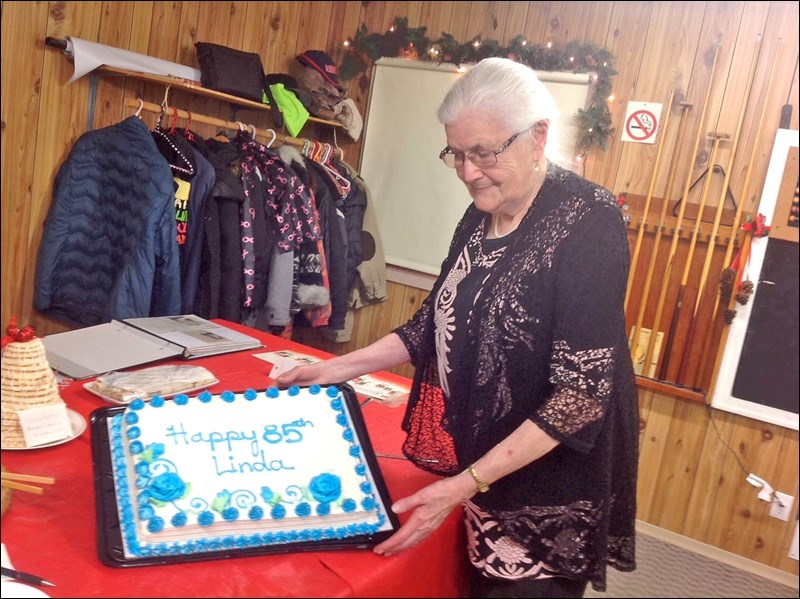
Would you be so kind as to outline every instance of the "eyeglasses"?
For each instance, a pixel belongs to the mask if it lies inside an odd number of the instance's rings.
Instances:
[[[443,161],[445,165],[451,168],[463,167],[465,159],[469,159],[477,168],[485,168],[490,167],[497,163],[497,156],[506,150],[522,132],[513,135],[495,151],[477,149],[467,153],[453,151],[448,145],[439,153],[439,159]]]

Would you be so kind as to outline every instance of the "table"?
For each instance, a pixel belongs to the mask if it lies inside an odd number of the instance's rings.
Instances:
[[[88,429],[75,439],[57,446],[35,449],[2,451],[2,464],[8,471],[56,478],[56,484],[46,487],[42,495],[14,491],[10,507],[2,519],[2,540],[16,569],[34,573],[56,584],[41,589],[54,597],[464,597],[467,579],[465,542],[460,510],[454,511],[436,532],[418,546],[390,558],[375,555],[370,549],[334,550],[246,557],[166,565],[116,568],[104,565],[98,556],[90,423],[91,412],[111,405],[82,388],[89,379],[70,383],[59,390],[68,407],[85,417]],[[402,457],[400,449],[404,436],[400,426],[404,409],[359,397],[371,442],[391,497],[397,500],[436,480],[435,476],[418,469]],[[221,382],[208,389],[213,392],[269,387],[271,364],[253,355],[283,348],[324,358],[331,354],[228,321],[217,320],[221,324],[259,338],[265,348],[191,361],[212,371]],[[406,379],[387,373],[376,373],[390,381],[409,383]],[[400,514],[399,520],[405,522],[409,514]]]

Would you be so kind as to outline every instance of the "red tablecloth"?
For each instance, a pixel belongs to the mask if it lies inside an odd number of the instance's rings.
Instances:
[[[460,511],[454,512],[432,536],[413,549],[389,558],[378,556],[368,549],[337,550],[245,557],[178,564],[118,568],[104,565],[99,558],[89,420],[93,411],[111,405],[82,388],[87,381],[76,381],[60,389],[66,405],[86,418],[87,430],[74,440],[52,447],[2,452],[2,464],[8,471],[56,478],[55,485],[45,486],[43,495],[14,491],[9,509],[2,519],[2,540],[16,569],[37,574],[57,585],[41,589],[54,597],[463,597],[466,587],[465,543]],[[433,481],[435,477],[416,468],[401,456],[403,406],[391,407],[373,400],[361,406],[365,421],[386,485],[393,500],[404,497]],[[265,348],[192,361],[211,370],[221,382],[210,388],[211,392],[264,388],[274,383],[268,375],[272,365],[252,355],[285,348],[326,358],[329,354],[269,334],[224,321],[218,322],[262,339]],[[383,373],[388,380],[408,383],[406,379]],[[401,513],[401,523],[409,516]]]

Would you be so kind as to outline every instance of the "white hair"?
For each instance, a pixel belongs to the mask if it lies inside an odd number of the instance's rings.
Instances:
[[[483,59],[470,69],[452,85],[437,112],[438,120],[445,125],[453,124],[468,107],[482,117],[502,125],[510,131],[521,132],[531,128],[538,122],[546,121],[549,125],[545,155],[554,160],[558,155],[558,122],[559,112],[553,96],[530,67],[507,58],[492,57]]]

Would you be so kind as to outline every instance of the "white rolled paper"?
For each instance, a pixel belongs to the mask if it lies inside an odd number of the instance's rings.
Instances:
[[[129,51],[68,36],[66,40],[67,46],[63,53],[74,62],[74,72],[70,83],[101,66],[107,66],[142,73],[166,76],[171,76],[198,82],[202,79],[200,70],[184,65]]]

